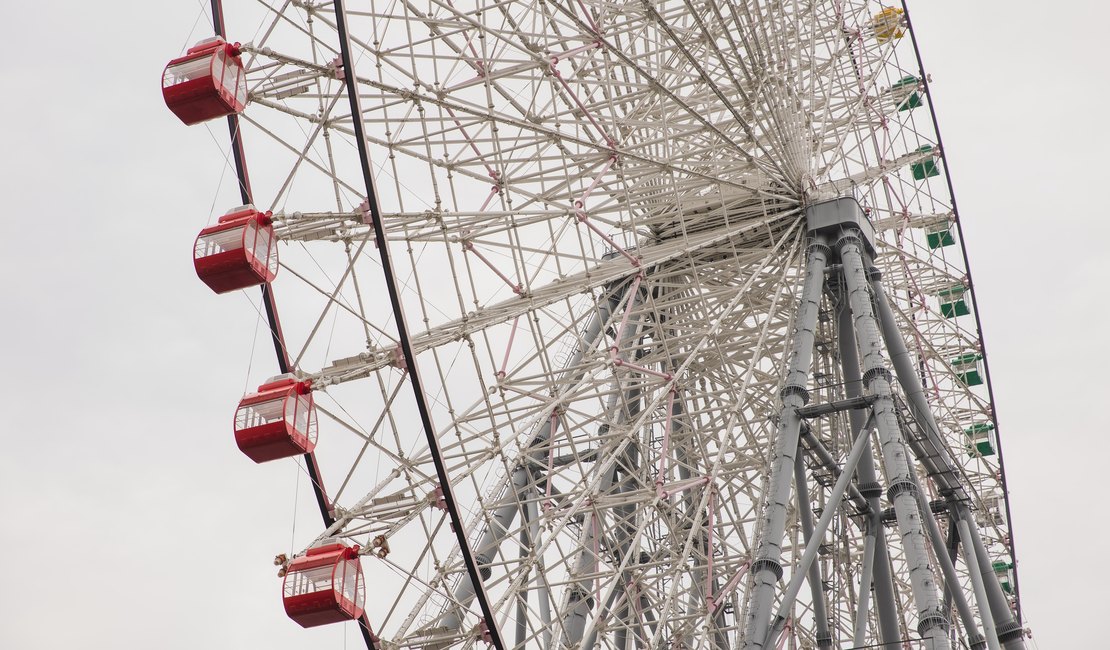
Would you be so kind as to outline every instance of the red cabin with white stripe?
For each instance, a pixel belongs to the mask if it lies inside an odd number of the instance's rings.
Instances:
[[[358,557],[358,546],[348,547],[342,542],[329,541],[308,550],[305,555],[295,558],[287,565],[283,587],[283,599],[286,612],[291,619],[305,628],[357,619],[364,613],[365,591],[361,567]]]
[[[241,400],[235,416],[235,440],[240,450],[257,463],[309,453],[316,447],[317,423],[311,389],[308,382],[299,381],[291,373],[274,378],[259,388],[257,393],[247,395]]]
[[[278,255],[270,214],[257,211],[253,205],[245,205],[234,209],[218,219],[218,223],[202,230],[195,241],[194,250],[194,264],[198,277],[217,294],[269,283],[275,278],[278,266]]]
[[[163,94],[166,104],[174,114],[186,124],[190,125],[241,112],[245,107],[247,96],[246,76],[240,56],[239,44],[228,44],[219,36],[200,42],[188,50],[186,55],[173,60],[166,67],[163,76]]]

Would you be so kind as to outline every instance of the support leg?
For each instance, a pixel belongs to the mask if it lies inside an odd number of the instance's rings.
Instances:
[[[520,546],[518,558],[523,562],[528,556],[527,549],[534,547],[536,540],[532,535],[531,526],[535,504],[529,497],[534,496],[527,490],[523,496],[525,501],[521,507],[522,524],[519,536],[519,542]],[[518,596],[515,626],[515,639],[514,648],[523,648],[527,637],[527,615],[529,595],[530,591],[525,587]],[[527,585],[530,580],[526,580],[524,585]]]
[[[950,598],[954,602],[967,636],[967,640],[973,650],[983,650],[984,638],[977,632],[977,625],[968,603],[961,588],[959,579],[952,558],[949,554],[945,540],[937,524],[915,474],[911,470],[911,477],[915,480],[919,504],[923,520],[945,580],[946,606]],[[992,635],[993,623],[988,630],[986,639],[988,643]],[[949,612],[947,605],[943,611]],[[996,646],[989,650],[999,650]],[[987,629],[986,620],[983,627]]]
[[[864,556],[854,628],[853,647],[861,647],[865,644],[868,620],[870,610],[869,605],[870,592],[871,592],[876,540],[874,535],[868,534],[865,538]]]
[[[958,530],[956,526],[950,525],[948,528],[948,532],[946,544],[946,554],[951,564],[955,565],[959,556],[959,541]],[[952,604],[952,598],[949,590],[946,590],[944,603],[945,611],[949,611]],[[955,521],[955,517],[950,516],[950,521]]]
[[[506,537],[520,507],[520,494],[525,487],[535,482],[535,478],[526,467],[516,467],[510,478],[508,491],[504,500],[496,509],[480,539],[475,551],[475,555],[483,582],[491,573],[489,565]],[[612,290],[599,302],[598,311],[588,322],[577,350],[568,364],[568,368],[576,368],[589,350],[595,348],[627,288],[626,284]],[[465,612],[475,598],[475,587],[472,581],[460,581],[453,596],[458,605],[447,610],[437,623],[437,627],[453,631],[461,626]],[[533,462],[539,467],[546,454],[545,450],[554,429],[550,420],[539,427],[531,442],[532,451],[528,452]],[[563,373],[564,386],[572,384],[581,378],[586,370],[578,370],[577,374]]]
[[[925,641],[927,650],[947,650],[951,647],[947,635],[949,627],[938,596],[936,579],[931,568],[913,482],[891,391],[891,375],[882,354],[879,328],[872,304],[862,244],[858,230],[844,230],[836,246],[840,255],[849,302],[855,322],[858,346],[862,356],[863,378],[866,390],[877,397],[873,406],[881,453],[889,482],[888,495],[894,506],[900,531],[919,623],[918,632]]]
[[[807,578],[810,585],[813,613],[815,620],[815,638],[818,649],[822,650],[832,647],[832,637],[829,630],[827,608],[820,562],[813,562],[809,568]],[[795,463],[795,484],[798,502],[798,512],[803,534],[804,543],[809,545],[814,537],[813,515],[803,458],[799,456]],[[828,507],[833,508],[838,504],[830,502]],[[845,467],[845,473],[850,472]]]
[[[983,579],[990,611],[994,621],[999,641],[1004,650],[1025,650],[1025,645],[1022,626],[1014,619],[1008,600],[999,583],[992,566],[991,559],[984,546],[972,513],[967,507],[961,504],[959,518],[968,527],[971,544],[975,551],[974,556],[967,552],[967,562],[977,559]]]
[[[891,307],[880,281],[876,278],[873,285],[875,302],[884,338],[901,385],[909,402],[914,419],[937,450],[943,467],[937,473],[940,479],[957,476],[954,462],[949,454],[927,399],[919,377],[914,370],[912,360],[897,327]],[[1026,650],[1020,624],[1014,618],[996,577],[992,569],[982,573],[990,605],[990,610],[1001,643],[1006,650]],[[990,564],[973,518],[964,503],[952,503],[951,512],[960,514],[954,518],[967,520],[970,535],[981,567],[986,566],[989,570]],[[945,486],[952,495],[961,486],[957,484]],[[972,556],[968,554],[968,562],[972,561]]]
[[[784,595],[773,625],[767,632],[763,647],[769,647],[777,634],[786,627],[790,610],[800,590],[803,579],[816,559],[823,538],[836,513],[850,483],[852,474],[866,446],[865,440],[870,434],[866,428],[859,432],[847,459],[844,464],[844,470],[831,491],[828,504],[818,522],[812,538],[807,544],[797,567],[797,571],[791,580]]]
[[[781,557],[788,508],[791,501],[791,485],[795,460],[798,452],[801,420],[796,411],[808,401],[807,387],[811,368],[816,326],[824,282],[824,273],[830,252],[822,240],[816,240],[810,244],[803,288],[797,309],[792,347],[787,366],[788,370],[785,385],[780,394],[782,405],[771,466],[768,497],[762,531],[751,572],[753,577],[744,648],[748,650],[764,650],[773,602],[782,573]]]
[[[975,552],[971,538],[971,534],[966,522],[960,519],[956,523],[961,540],[964,546],[965,555],[968,559],[967,566],[971,579],[976,602],[980,612],[989,611],[989,604],[982,573],[979,564],[975,560]],[[1000,650],[997,634],[992,617],[984,613],[982,617],[986,642],[989,650]]]
[[[592,515],[587,517],[581,532],[581,548],[572,573],[577,576],[576,583],[570,588],[564,621],[565,637],[563,644],[574,647],[582,641],[587,621],[595,605],[600,607],[601,603],[595,603],[594,589],[596,578],[583,576],[594,576],[597,572],[602,541],[607,537],[601,521],[601,515]],[[605,426],[612,427],[634,419],[640,410],[641,388],[635,387],[622,394],[620,379],[614,381],[614,390],[606,409],[609,415]],[[639,454],[631,447],[603,479],[598,488],[600,493],[606,493],[615,486],[619,492],[618,473],[623,472],[628,479],[638,465]],[[640,303],[638,292],[628,298],[626,312],[612,349],[623,349],[637,338],[642,323],[628,323],[632,327],[624,328],[630,312]],[[618,538],[618,548],[623,542],[627,547],[627,541],[622,541],[622,527],[618,525],[616,534]]]
[[[872,576],[880,642],[885,646],[894,647],[901,638],[889,558],[883,526],[881,520],[881,487],[878,480],[869,439],[868,446],[857,468],[857,475],[860,491],[866,497],[869,508],[869,514],[866,529],[867,538],[874,550],[869,567],[872,571]],[[841,296],[838,306],[838,343],[847,398],[862,397],[863,385],[850,307],[845,296]],[[863,410],[855,409],[848,412],[851,431],[859,431],[863,426],[865,416]],[[855,645],[862,645],[862,640]]]

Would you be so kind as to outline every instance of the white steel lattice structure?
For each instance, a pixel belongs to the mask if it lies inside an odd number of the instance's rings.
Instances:
[[[325,523],[317,538],[361,544],[363,570],[373,587],[361,625],[368,644],[379,647],[659,648],[960,647],[1023,648],[1000,454],[971,285],[924,78],[902,6],[852,0],[796,2],[676,0],[390,1],[221,3],[213,1],[216,32],[253,38],[240,47],[250,99],[244,112],[229,117],[244,202],[271,212],[281,260],[276,280],[263,288],[281,368],[312,389],[319,422],[318,447],[307,456]]]

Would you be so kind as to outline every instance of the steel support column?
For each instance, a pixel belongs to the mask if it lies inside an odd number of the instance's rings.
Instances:
[[[963,488],[957,484],[958,469],[947,448],[906,345],[898,329],[893,312],[880,280],[876,276],[872,285],[875,304],[884,339],[914,420],[936,451],[937,458],[929,459],[938,466],[937,477],[946,488],[953,520],[967,519],[977,554],[981,548],[981,555],[975,556],[968,555],[968,562],[978,556],[980,566],[990,567],[978,530],[962,498]],[[1024,650],[1025,646],[1020,624],[1015,620],[993,570],[983,571],[983,579],[991,606],[990,611],[1000,638],[1006,650]],[[969,551],[965,545],[965,555]]]
[[[812,362],[815,334],[824,283],[824,274],[830,251],[822,239],[815,239],[808,247],[804,282],[796,313],[792,348],[788,359],[785,385],[780,393],[782,404],[772,460],[766,508],[763,518],[763,526],[752,567],[751,605],[747,616],[744,648],[748,650],[764,649],[773,603],[783,571],[781,561],[788,509],[791,501],[791,486],[795,462],[799,449],[801,419],[796,410],[808,403],[809,395],[807,389]]]
[[[968,571],[970,576],[977,605],[982,616],[986,644],[990,650],[1000,650],[997,634],[992,616],[987,614],[989,610],[989,603],[981,569],[978,562],[974,560],[976,555],[973,542],[971,540],[971,533],[966,521],[961,519],[954,522],[956,526],[965,551],[965,556],[969,559],[967,563]]]
[[[586,629],[586,623],[595,604],[600,608],[601,604],[594,602],[594,595],[591,583],[596,577],[599,558],[597,554],[605,534],[599,516],[590,513],[585,515],[585,520],[582,526],[581,541],[581,548],[572,573],[575,583],[569,590],[563,623],[566,634],[563,644],[570,647],[577,647],[583,639]],[[612,394],[606,410],[610,413],[609,426],[616,426],[629,419],[631,412],[620,407],[623,395],[619,390],[619,381],[615,383],[618,390]],[[615,482],[617,468],[613,467],[603,477],[598,486],[598,492],[604,493],[611,489]],[[639,399],[639,388],[629,391],[629,403]]]
[[[868,618],[870,612],[869,603],[870,594],[872,587],[876,540],[876,535],[866,534],[864,541],[864,553],[858,598],[853,630],[853,647],[862,647],[866,642],[866,637]]]
[[[983,543],[971,510],[961,503],[950,507],[959,513],[958,518],[966,523],[974,552],[972,555],[965,545],[965,562],[977,561],[982,575],[991,614],[993,616],[998,639],[1004,650],[1026,650],[1022,625],[1014,618],[1009,601],[1002,589],[994,572],[991,559]]]
[[[869,559],[878,625],[879,639],[882,644],[892,646],[901,640],[899,620],[884,529],[881,520],[881,487],[878,480],[869,438],[868,446],[857,468],[857,478],[860,491],[866,498],[869,508],[865,534],[873,550]],[[837,336],[846,396],[852,398],[861,397],[864,393],[851,310],[846,296],[840,295],[838,303],[838,319]],[[848,412],[851,431],[857,431],[862,428],[865,417],[863,410],[853,409]]]
[[[520,506],[522,522],[519,537],[520,550],[519,548],[518,559],[522,562],[528,558],[527,549],[535,547],[537,541],[532,535],[531,522],[534,518],[533,512],[536,507],[535,501],[531,498],[536,495],[526,491],[524,495],[524,501]],[[514,648],[523,648],[527,635],[527,614],[529,595],[530,591],[527,587],[529,580],[524,581],[524,588],[518,598],[515,626],[516,630],[514,642]],[[529,568],[524,570],[528,572],[534,569]]]
[[[972,650],[982,650],[984,639],[978,632],[976,622],[962,590],[955,566],[948,552],[946,541],[939,528],[926,498],[915,475],[911,474],[917,484],[917,493],[923,520],[945,580],[946,605],[944,612],[948,611],[947,600],[950,599],[954,602],[967,636],[968,642]],[[986,638],[989,643],[992,632],[987,632]],[[988,621],[984,619],[984,629],[988,628]],[[989,630],[993,630],[993,622],[990,622]],[[956,519],[951,519],[950,524],[955,523]],[[999,650],[996,646],[990,650]]]
[[[764,641],[765,647],[769,647],[775,635],[783,629],[795,600],[800,590],[804,578],[815,561],[823,538],[836,513],[850,483],[852,474],[867,445],[865,439],[869,437],[870,419],[864,429],[859,431],[848,456],[844,463],[844,470],[831,491],[828,502],[805,549],[782,599],[780,607],[775,618],[767,632]]]
[[[483,582],[490,574],[489,565],[506,537],[520,508],[520,493],[527,486],[535,484],[537,471],[533,468],[543,466],[547,448],[552,444],[552,423],[549,418],[540,425],[525,452],[525,464],[515,468],[509,480],[506,496],[495,510],[479,540],[475,554]],[[582,338],[566,367],[573,368],[578,366],[589,350],[594,349],[628,288],[628,284],[624,283],[613,290],[605,293],[599,303],[597,311],[590,318],[583,332]],[[463,612],[475,598],[474,586],[469,582],[463,580],[456,588],[454,599],[460,606],[450,608],[441,616],[437,626],[449,630],[457,630],[462,622]],[[574,384],[584,376],[585,368],[564,376],[564,385]],[[541,599],[541,608],[550,604]]]
[[[873,410],[880,443],[880,449],[889,483],[888,496],[893,503],[902,540],[915,604],[919,621],[918,632],[925,641],[927,650],[946,650],[951,647],[947,635],[949,626],[938,595],[936,578],[931,568],[913,479],[897,417],[891,389],[892,377],[882,353],[879,326],[874,313],[861,234],[855,228],[846,228],[835,246],[840,258],[848,299],[854,320],[858,347],[861,352],[864,388],[876,397]]]
[[[819,649],[832,648],[832,637],[829,630],[827,608],[820,562],[814,562],[809,566],[807,578],[810,586],[815,626],[815,640]],[[808,546],[814,538],[813,514],[803,459],[800,455],[795,461],[795,486],[798,503],[798,514],[802,529],[804,543]],[[835,509],[840,503],[829,500],[826,509]],[[846,467],[842,470],[850,476],[850,469]]]

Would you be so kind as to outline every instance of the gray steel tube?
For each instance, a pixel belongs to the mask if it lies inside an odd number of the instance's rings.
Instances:
[[[527,549],[534,547],[537,539],[532,534],[531,522],[535,519],[533,512],[536,506],[531,489],[525,489],[523,496],[523,504],[521,508],[522,523],[519,537],[520,551],[518,556],[521,561],[525,560],[527,556]],[[527,585],[530,580],[526,580],[524,589],[517,602],[515,648],[524,648],[527,633],[527,612],[530,590],[527,589]],[[537,569],[529,568],[527,572],[535,571]]]
[[[936,449],[944,470],[935,474],[950,496],[964,492],[962,486],[948,478],[958,476],[955,464],[948,451],[906,346],[898,329],[891,306],[880,281],[876,279],[873,283],[874,301],[882,328],[883,336],[890,354],[901,386],[909,402],[914,419]],[[955,518],[967,520],[980,567],[987,567],[982,573],[990,605],[990,611],[999,634],[999,640],[1007,650],[1025,650],[1024,638],[1020,635],[1020,626],[1014,619],[1007,600],[992,569],[976,525],[967,508],[957,500],[953,509],[960,514]]]
[[[862,647],[865,643],[869,610],[868,604],[871,590],[876,540],[874,535],[865,535],[864,555],[854,628],[853,647]]]
[[[807,428],[803,425],[802,438],[808,447],[806,451],[810,452],[814,459],[837,478],[843,471],[839,464],[821,441]],[[868,502],[862,495],[856,485],[849,484],[847,495],[860,512],[870,512],[870,506]]]
[[[551,648],[552,624],[552,619],[550,607],[550,591],[547,583],[545,569],[541,557],[538,564],[535,568],[535,577],[537,584],[536,594],[540,616],[540,621],[542,626],[541,635],[543,641],[542,646],[546,648]],[[536,545],[540,545],[542,541],[540,537],[540,525],[537,504],[533,501],[526,502],[525,514],[531,538]]]
[[[747,619],[744,649],[749,650],[764,648],[773,603],[782,574],[781,557],[788,509],[791,501],[791,487],[795,459],[798,453],[801,419],[795,410],[808,402],[807,388],[812,362],[815,334],[824,283],[824,272],[831,252],[822,240],[818,239],[809,244],[805,280],[797,308],[792,346],[787,365],[788,371],[784,386],[780,393],[782,405],[771,466],[768,497],[763,526],[752,566],[752,597]]]
[[[925,454],[919,460],[927,467],[944,492],[950,492],[963,489],[959,483],[957,466],[944,443],[920,379],[897,324],[880,280],[876,277],[872,283],[874,302],[882,334],[897,377],[908,402],[912,417],[931,443],[933,454]]]
[[[901,640],[900,626],[884,530],[881,521],[881,487],[878,481],[869,438],[868,446],[857,467],[857,478],[860,489],[867,492],[866,496],[870,511],[866,533],[867,537],[874,540],[871,565],[880,642],[887,646],[893,646]],[[838,312],[838,330],[837,334],[846,396],[850,398],[862,396],[864,391],[850,307],[846,296],[841,296]],[[848,412],[851,431],[862,430],[865,416],[862,410],[854,409]]]
[[[809,566],[807,579],[810,585],[813,610],[815,622],[815,637],[818,648],[831,648],[832,638],[829,631],[826,599],[823,586],[823,579],[820,562],[814,562]],[[814,537],[813,515],[803,458],[799,456],[795,463],[795,484],[798,501],[798,513],[802,529],[804,543],[808,546]],[[838,503],[830,501],[827,507],[834,508]],[[844,473],[848,473],[846,467]]]
[[[889,483],[888,495],[893,504],[903,545],[917,615],[919,620],[918,631],[930,650],[951,649],[947,634],[949,626],[938,595],[936,578],[932,569],[926,547],[926,539],[916,498],[916,486],[912,479],[891,391],[891,375],[882,354],[879,327],[872,304],[862,243],[858,230],[846,229],[836,245],[855,323],[856,336],[862,359],[863,377],[866,389],[877,398],[873,405],[873,412],[879,436],[881,454]]]
[[[990,557],[986,550],[971,511],[963,504],[959,504],[959,519],[965,522],[969,529],[972,544],[975,550],[974,556],[968,555],[966,561],[970,562],[973,557],[977,559],[983,578],[991,613],[993,617],[999,641],[1005,650],[1026,650],[1022,626],[1014,619],[1009,602],[995,574]]]
[[[528,472],[519,466],[513,473],[508,494],[494,512],[488,525],[475,549],[475,558],[483,581],[489,578],[491,571],[488,566],[501,543],[507,535],[509,529],[520,507],[519,492],[523,491],[529,480]],[[461,624],[465,610],[476,596],[473,582],[469,580],[461,580],[456,588],[455,597],[460,606],[449,608],[441,617],[439,625],[450,630],[457,630]]]
[[[475,550],[475,556],[483,582],[490,574],[489,563],[506,536],[520,507],[519,491],[532,480],[532,475],[524,466],[515,468],[509,484],[510,489],[502,504],[496,509]],[[582,341],[567,367],[577,366],[587,351],[595,346],[611,316],[628,287],[627,282],[614,290],[599,305],[598,312],[590,319],[584,332]],[[469,607],[475,596],[475,585],[470,581],[460,581],[453,596],[459,606],[448,609],[440,618],[437,626],[456,631],[461,624],[465,609]],[[551,423],[549,419],[541,425],[532,440],[531,447],[547,442],[551,435]],[[530,459],[536,463],[541,463],[547,451],[534,449],[530,454]],[[584,376],[584,369],[573,375],[567,374],[564,378],[569,385]]]
[[[971,539],[971,534],[966,521],[960,519],[955,522],[957,526],[961,540],[965,550],[965,557],[969,558],[967,564],[977,605],[981,612],[989,610],[989,603],[981,569],[978,562],[974,561],[975,553]],[[992,616],[982,615],[986,642],[990,650],[1001,650]]]
[[[611,591],[604,606],[599,610],[598,619],[607,619],[609,613],[612,609],[618,597],[622,595],[623,591],[618,588]],[[596,625],[591,628],[590,634],[586,636],[585,642],[581,644],[580,648],[593,648],[597,647],[598,628]],[[615,643],[616,648],[623,649],[627,643],[627,628],[622,627],[617,629],[617,636],[624,632],[624,641]],[[628,606],[628,602],[622,603],[621,610]],[[619,612],[616,618],[621,619]]]
[[[601,519],[589,515],[583,525],[580,536],[584,543],[577,559],[573,573],[576,583],[570,589],[568,597],[568,608],[564,620],[565,637],[563,643],[572,647],[580,644],[585,633],[587,619],[595,604],[600,607],[601,603],[594,603],[590,587],[595,578],[587,577],[596,573],[599,559],[593,550],[594,545],[599,547],[606,535]],[[629,389],[623,394],[619,392],[621,387],[620,380],[614,380],[615,391],[609,396],[605,412],[609,414],[603,426],[613,426],[633,419],[639,411],[640,389],[636,387]],[[629,320],[627,329],[620,333],[621,340],[613,342],[619,348],[629,341],[635,340],[641,326],[640,322]],[[599,492],[604,493],[613,487],[620,462],[603,476],[599,485]],[[628,310],[635,309],[640,302],[638,293],[628,298]],[[630,456],[625,456],[625,461],[630,461]],[[626,409],[622,407],[626,404],[630,406]]]
[[[812,538],[807,544],[797,567],[797,572],[793,575],[782,600],[773,625],[766,631],[765,646],[770,646],[772,636],[786,620],[801,587],[803,577],[815,560],[823,538],[836,512],[850,482],[852,474],[866,446],[866,439],[869,434],[866,429],[860,431],[844,464],[844,471],[838,479],[831,492],[829,502],[817,524]]]
[[[916,488],[923,520],[945,580],[946,593],[953,600],[968,637],[970,644],[974,647],[976,643],[977,627],[975,619],[961,588],[954,564],[948,552],[946,541],[938,526],[915,473],[911,472]],[[987,637],[988,641],[992,635],[989,631]],[[984,621],[985,629],[988,621]],[[993,623],[989,627],[993,631]]]

